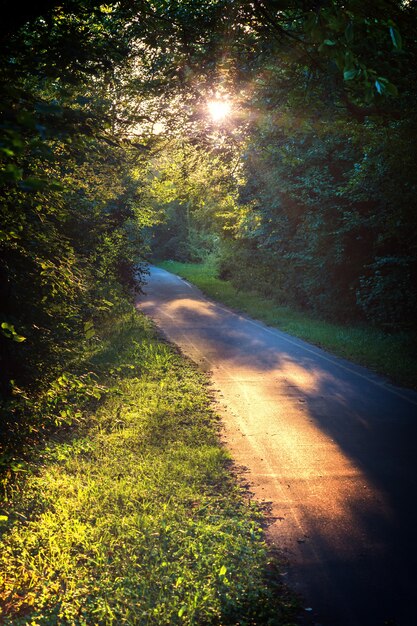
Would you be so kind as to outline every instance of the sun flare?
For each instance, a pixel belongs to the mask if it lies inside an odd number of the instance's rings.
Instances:
[[[218,100],[212,100],[207,103],[208,110],[211,117],[213,121],[218,122],[222,121],[227,118],[231,111],[231,105],[230,101],[217,99]]]

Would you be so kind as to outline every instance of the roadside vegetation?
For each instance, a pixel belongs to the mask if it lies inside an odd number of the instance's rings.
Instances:
[[[201,263],[189,263],[169,261],[157,262],[159,266],[192,282],[210,297],[250,316],[330,351],[337,355],[367,367],[390,378],[394,383],[417,388],[417,359],[414,347],[417,340],[415,332],[384,332],[380,329],[358,324],[344,324],[326,321],[315,315],[300,311],[293,307],[281,305],[257,293],[255,287],[250,291],[238,288],[229,281],[218,278],[217,265],[213,258]]]
[[[220,0],[122,1],[73,0],[69,3],[41,0],[26,7],[11,2],[0,23],[0,465],[2,544],[0,551],[3,624],[286,624],[272,581],[266,582],[267,562],[258,513],[246,505],[227,468],[227,456],[217,441],[215,417],[208,411],[203,379],[172,350],[155,338],[146,322],[125,311],[133,292],[143,285],[150,256],[191,263],[217,258],[219,281],[207,264],[169,267],[200,285],[210,296],[411,385],[415,382],[415,322],[417,314],[416,129],[417,8],[405,1],[276,3]],[[363,321],[374,331],[357,330]]]
[[[263,518],[231,472],[229,456],[220,443],[218,417],[210,410],[206,379],[181,355],[156,336],[150,322],[125,306],[109,318],[100,341],[97,337],[88,358],[101,398],[81,408],[82,418],[32,451],[31,459],[21,466],[21,478],[6,487],[7,499],[1,511],[0,572],[1,623],[5,625],[114,624],[170,625],[175,624],[265,624],[283,626],[294,622],[294,600],[282,589],[276,563],[269,557],[263,538]]]

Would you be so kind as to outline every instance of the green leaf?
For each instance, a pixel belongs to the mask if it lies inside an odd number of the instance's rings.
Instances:
[[[13,337],[13,341],[21,343],[22,342],[26,340],[26,337],[16,334]]]
[[[0,515],[0,522],[7,522],[8,520],[8,516],[4,515]]]
[[[89,320],[84,323],[84,334],[86,339],[88,340],[93,338],[96,334],[96,332],[94,326],[94,322],[91,320]]]
[[[392,83],[388,81],[387,82],[385,85],[385,87],[386,93],[392,96],[398,96],[398,88]]]
[[[345,38],[346,40],[349,44],[353,42],[354,36],[353,23],[351,22],[349,22],[345,30]]]
[[[393,44],[395,49],[400,50],[402,49],[402,38],[400,33],[394,26],[390,26],[390,33]]]
[[[23,336],[18,334],[15,330],[14,325],[10,324],[6,322],[2,322],[1,326],[1,330],[2,332],[7,338],[19,343],[20,343],[26,340],[26,337]]]
[[[220,569],[219,572],[219,576],[225,576],[227,572],[227,570],[226,566],[223,565]]]
[[[375,87],[378,93],[382,96],[385,91],[385,87],[384,83],[380,82],[379,80],[375,80]]]
[[[6,155],[7,156],[14,156],[14,151],[7,147],[0,147],[0,152]]]
[[[179,610],[178,613],[178,617],[182,617],[185,612],[187,607],[185,606],[187,605],[183,605]]]
[[[357,69],[350,69],[344,71],[344,80],[348,81],[351,80],[352,80],[357,77],[359,72],[358,71]]]

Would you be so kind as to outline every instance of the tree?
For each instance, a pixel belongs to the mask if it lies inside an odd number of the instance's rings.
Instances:
[[[121,284],[127,289],[140,282],[143,273],[140,258],[145,251],[140,232],[142,219],[149,223],[150,215],[142,216],[139,203],[140,181],[134,172],[138,163],[137,148],[127,141],[113,123],[113,101],[108,79],[129,55],[128,37],[125,33],[125,23],[111,6],[76,2],[64,8],[53,3],[40,5],[32,20],[16,20],[12,13],[10,23],[2,26],[9,36],[1,58],[1,135],[0,150],[2,165],[0,176],[1,212],[0,250],[1,283],[0,382],[3,436],[8,445],[24,440],[28,433],[39,435],[49,420],[58,420],[56,395],[74,388],[61,377],[76,362],[83,340],[93,337],[95,324],[121,296]],[[50,404],[52,416],[41,399]]]

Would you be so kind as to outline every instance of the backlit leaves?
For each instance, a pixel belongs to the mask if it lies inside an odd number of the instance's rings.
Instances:
[[[26,340],[26,337],[23,336],[17,333],[13,325],[6,322],[2,322],[1,325],[1,331],[3,335],[9,339],[10,339],[15,342],[20,343]]]

